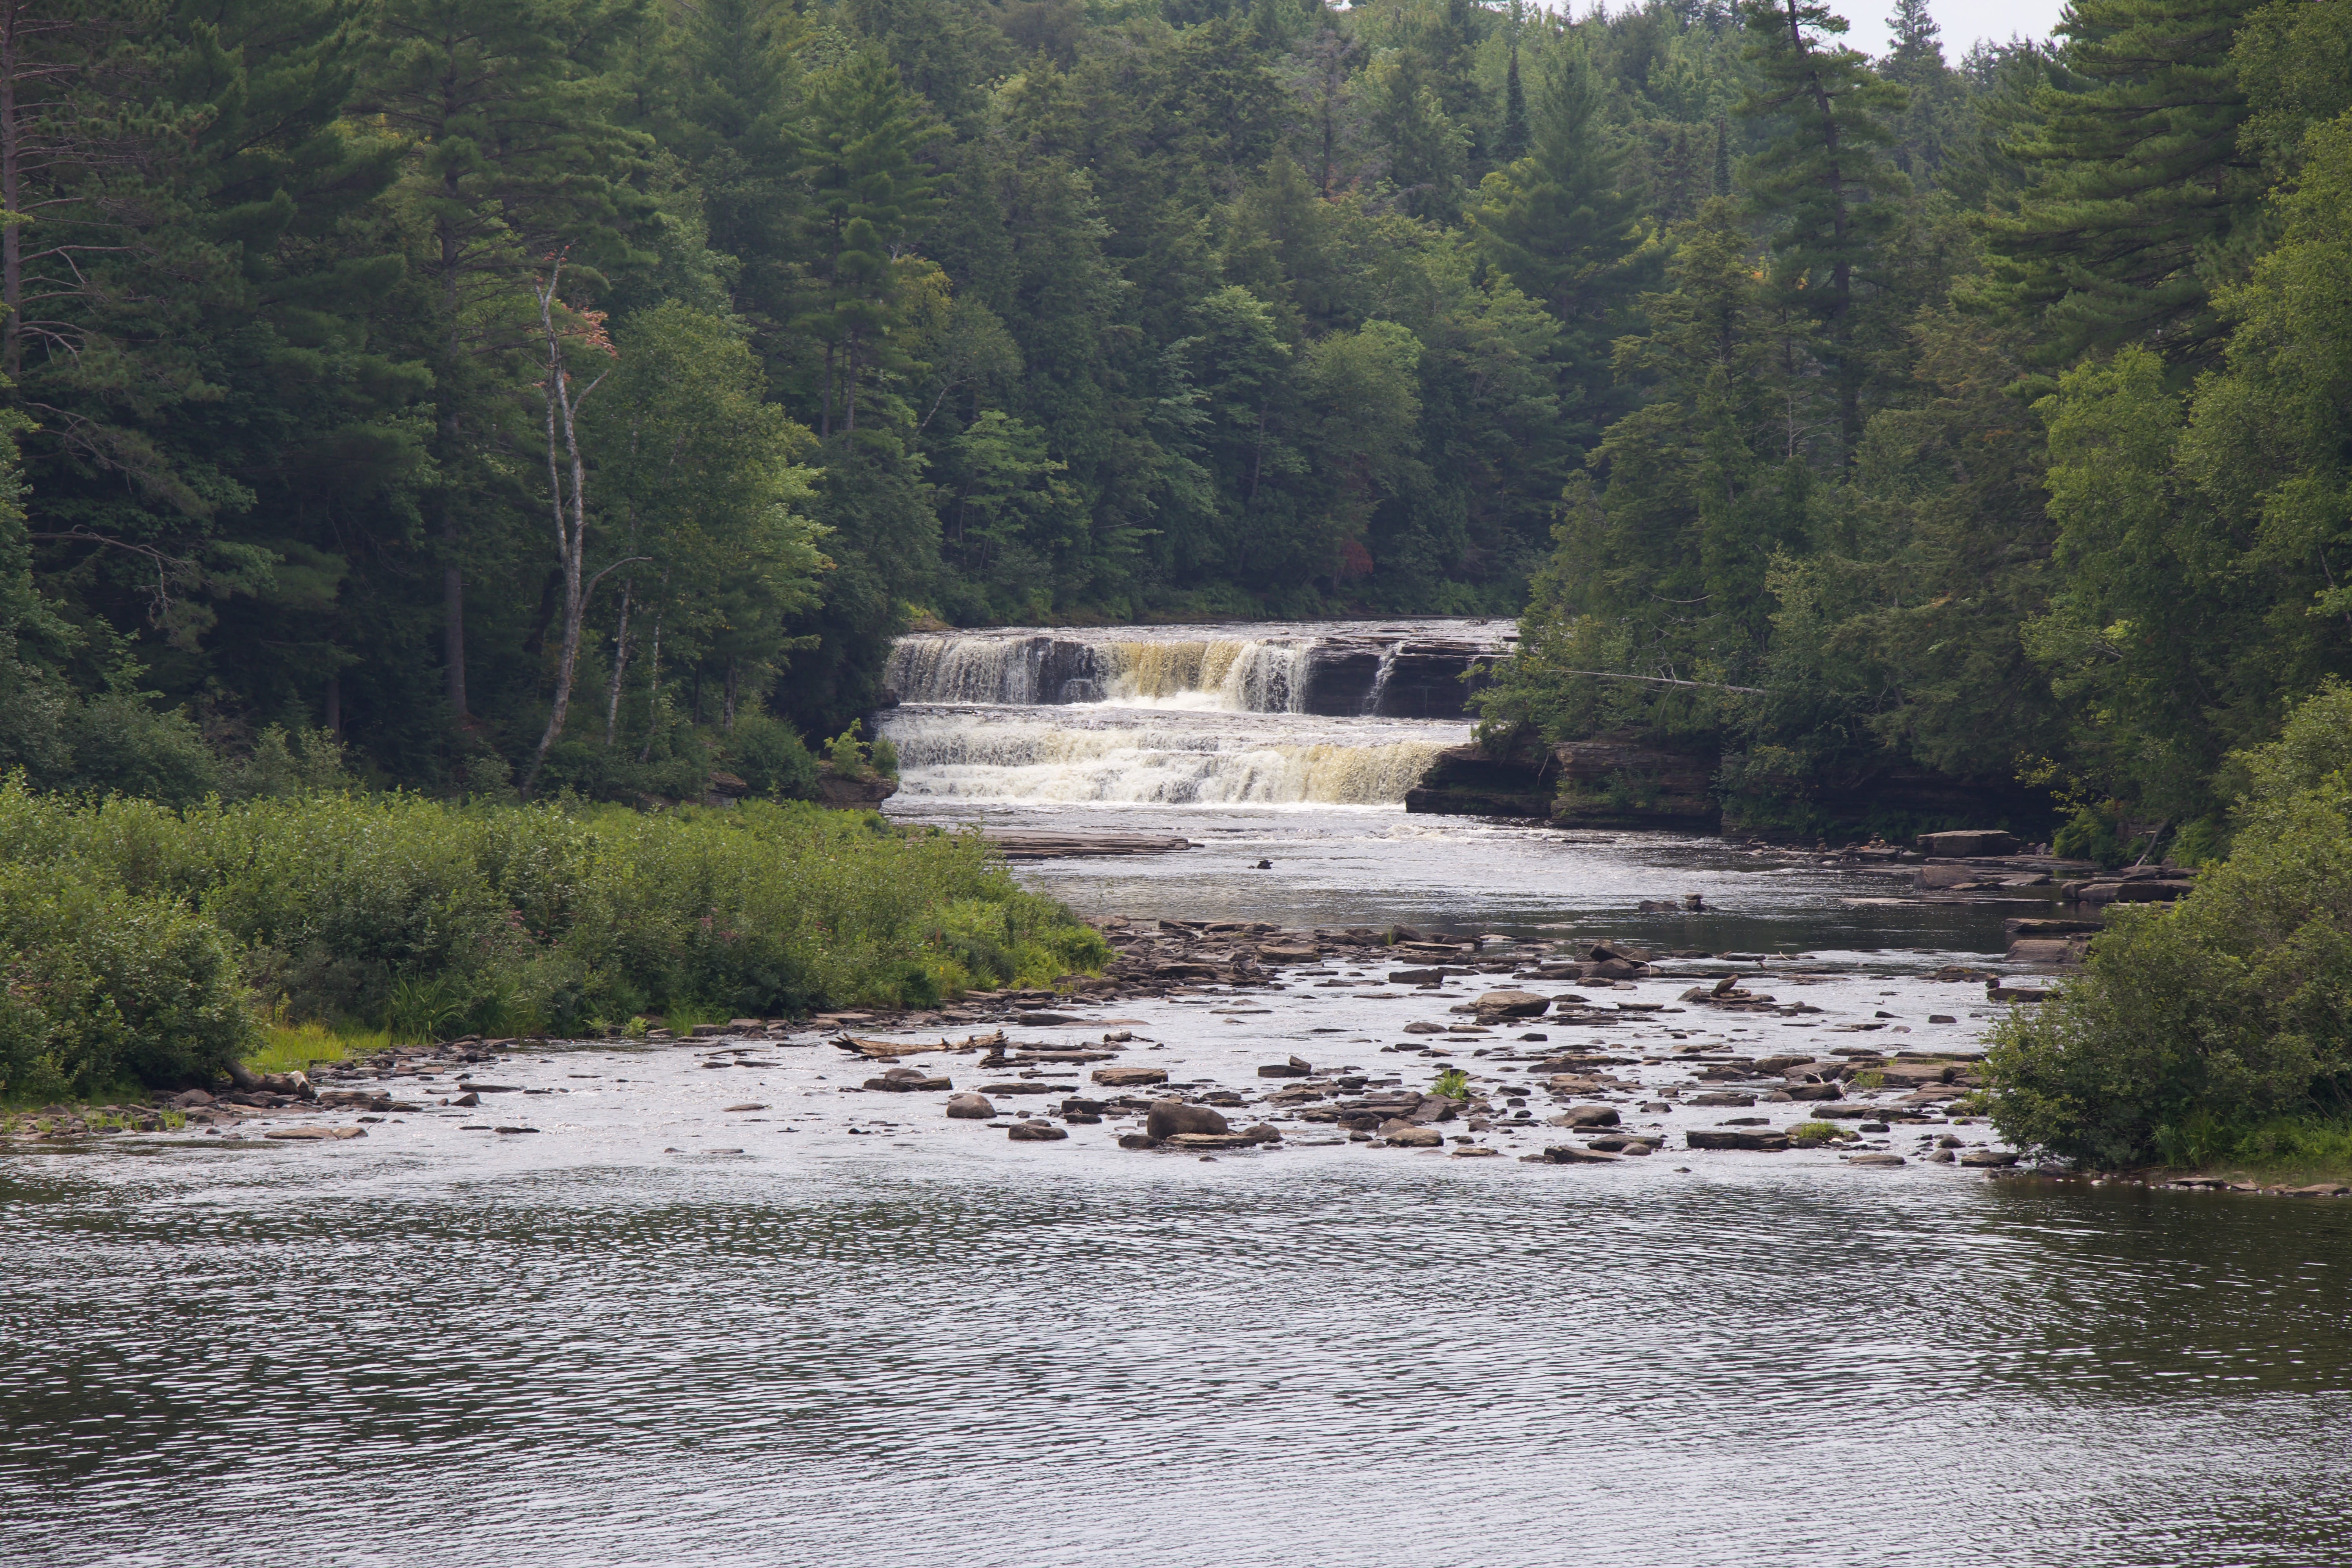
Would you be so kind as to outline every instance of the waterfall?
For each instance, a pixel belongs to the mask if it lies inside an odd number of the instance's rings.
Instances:
[[[1318,639],[1311,637],[1276,638],[1122,638],[1098,641],[1072,636],[972,634],[912,636],[898,640],[886,668],[885,681],[903,702],[1025,706],[1108,702],[1121,705],[1258,712],[1304,712]]]
[[[903,792],[910,798],[1176,805],[1308,804],[1373,805],[1398,804],[1455,734],[1398,737],[1401,730],[1435,731],[1439,725],[1381,726],[1358,738],[1328,731],[1304,733],[1206,723],[1175,711],[1163,720],[1103,724],[1065,723],[1045,714],[993,716],[969,710],[898,711],[886,721],[886,731],[899,752]]]
[[[1399,806],[1444,749],[1470,739],[1469,716],[1459,709],[1454,673],[1501,648],[1509,623],[1435,620],[992,629],[912,634],[896,642],[884,678],[900,704],[878,718],[900,754],[900,809],[1008,805]],[[1384,716],[1384,705],[1423,716]]]
[[[1375,675],[1360,710],[1362,716],[1370,717],[1379,715],[1381,700],[1396,665],[1398,656],[1403,646],[1402,641],[1385,647],[1380,657]]]

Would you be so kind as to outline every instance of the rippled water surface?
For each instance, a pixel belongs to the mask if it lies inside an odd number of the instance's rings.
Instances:
[[[499,1167],[371,1156],[210,1152],[17,1164],[0,1182],[7,1438],[0,1557],[13,1563],[1202,1563],[1223,1560],[1540,1564],[1595,1554],[1639,1563],[2303,1563],[2347,1561],[2348,1215],[2289,1202],[2053,1189],[1926,1170],[1867,1183],[1759,1162],[1677,1173],[1664,1159],[1608,1172],[1378,1160],[1318,1166],[1153,1160],[1105,1170],[970,1163],[878,1146],[813,1158]]]
[[[1319,1564],[2352,1564],[2352,1205],[2042,1184],[1923,1163],[1864,1170],[1819,1150],[1556,1166],[1314,1142],[1211,1161],[1118,1152],[1100,1126],[1038,1145],[886,1095],[840,1097],[842,1063],[804,1044],[754,1072],[703,1073],[692,1051],[547,1050],[499,1068],[541,1131],[511,1138],[428,1110],[326,1146],[127,1139],[80,1151],[0,1150],[0,1564],[1198,1564],[1233,1561]],[[1444,922],[1458,930],[1622,935],[1666,946],[1816,952],[1847,973],[1808,983],[1819,1019],[1650,1017],[1640,1050],[1718,1031],[1738,1049],[1823,1048],[1838,1021],[1890,1013],[1914,1046],[1965,1046],[1993,1009],[1929,972],[2000,952],[2000,918],[2048,905],[1917,901],[1886,880],[1706,840],[1551,831],[1337,805],[1047,799],[1000,788],[982,802],[909,794],[893,808],[919,819],[1185,833],[1202,847],[1151,860],[1044,862],[1021,874],[1087,910],[1314,923]],[[1219,1014],[1202,997],[1118,1004],[1164,1061],[1250,1083],[1251,1063],[1287,1050],[1380,1068],[1379,1040],[1435,1001],[1299,984]],[[1247,741],[1264,716],[1205,712],[1199,722]],[[995,742],[978,734],[938,740],[977,769]],[[1697,891],[1703,913],[1638,910]],[[1020,735],[1002,756],[1045,767]]]

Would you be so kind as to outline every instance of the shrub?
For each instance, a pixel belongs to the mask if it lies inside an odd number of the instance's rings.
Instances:
[[[2232,852],[2176,905],[2112,910],[2107,931],[2093,942],[2084,973],[2032,1014],[2015,1016],[1997,1027],[1988,1060],[1995,1122],[2011,1141],[2090,1163],[2126,1166],[2222,1145],[2264,1124],[2338,1121],[2352,1112],[2352,795],[2343,738],[2352,725],[2352,692],[2330,687],[2293,714],[2280,741],[2236,758],[2246,782]]]
[[[178,813],[149,801],[35,795],[16,777],[0,786],[0,860],[36,884],[46,879],[189,922],[220,944],[280,1021],[361,1019],[406,1038],[579,1029],[650,1012],[776,1016],[827,1005],[927,1004],[973,983],[1041,984],[1108,958],[1103,939],[1052,901],[1022,891],[976,837],[898,830],[875,816],[759,801],[729,811],[690,806],[659,814],[558,803],[458,806],[407,795],[216,800]],[[182,1071],[173,1062],[131,1051],[123,1065],[150,1078]],[[48,1027],[6,1016],[0,1028],[12,1040]],[[12,1060],[29,1064],[41,1051],[11,1046]],[[186,934],[156,927],[157,943]]]
[[[143,897],[47,868],[0,865],[0,963],[5,969],[5,1005],[0,1011],[0,1088],[14,1098],[92,1092],[128,1075],[152,1084],[210,1077],[258,1044],[259,1032],[242,978],[236,945],[215,923],[165,898]]]
[[[735,772],[761,796],[780,800],[809,800],[815,796],[816,762],[795,731],[782,721],[762,714],[740,716],[728,743],[728,758]]]

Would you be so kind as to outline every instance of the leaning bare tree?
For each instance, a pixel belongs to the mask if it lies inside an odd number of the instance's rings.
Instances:
[[[562,646],[555,689],[549,721],[520,792],[529,797],[551,747],[565,728],[588,602],[601,578],[619,566],[646,559],[632,556],[611,563],[592,577],[585,575],[588,531],[585,500],[585,465],[575,424],[580,408],[612,371],[609,363],[575,394],[566,362],[566,343],[572,341],[614,360],[618,355],[604,330],[603,311],[572,311],[562,305],[558,291],[566,257],[562,251],[550,256],[544,279],[535,275],[529,280],[540,310],[546,359],[542,389],[552,516],[564,592]]]

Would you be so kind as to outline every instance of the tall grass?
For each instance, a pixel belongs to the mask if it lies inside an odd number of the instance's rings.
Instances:
[[[325,1052],[356,1027],[401,1042],[481,1034],[582,1033],[651,1013],[673,1021],[801,1014],[819,1006],[926,1005],[968,986],[1038,984],[1103,963],[1108,949],[1058,905],[1022,891],[975,837],[898,830],[872,816],[766,803],[646,815],[618,807],[454,805],[408,795],[323,795],[171,808],[149,801],[37,795],[14,779],[0,786],[0,942],[48,953],[80,1011],[0,1022],[0,1081],[97,1080],[124,1068],[152,1081],[216,1067],[232,1054]],[[154,1026],[98,1017],[108,996],[133,980],[146,985]],[[106,933],[95,968],[77,922]],[[142,939],[163,956],[134,963]]]

